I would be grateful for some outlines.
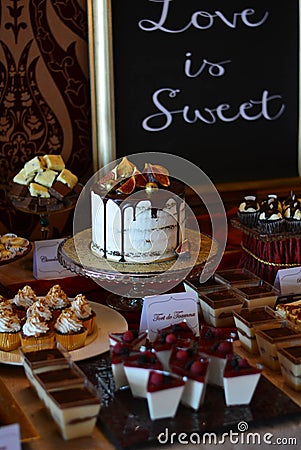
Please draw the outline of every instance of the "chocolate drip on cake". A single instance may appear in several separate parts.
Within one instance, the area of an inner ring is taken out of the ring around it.
[[[172,199],[175,201],[176,211],[176,221],[177,233],[176,238],[178,247],[180,240],[180,216],[181,204],[183,203],[184,193],[184,188],[182,183],[176,182],[174,181],[169,188],[165,190],[161,189],[157,192],[155,192],[148,196],[135,198],[132,195],[129,200],[128,200],[126,195],[108,192],[98,186],[93,186],[93,191],[101,197],[104,205],[104,223],[107,223],[107,205],[109,200],[112,200],[119,207],[120,211],[121,240],[120,253],[116,251],[116,256],[120,256],[119,262],[125,262],[125,213],[128,208],[133,209],[133,221],[136,221],[137,208],[141,201],[149,201],[150,205],[149,212],[152,219],[156,219],[160,210],[163,210],[169,200]],[[104,259],[108,259],[107,244],[107,231],[105,226],[103,232],[103,248],[99,249],[103,254]]]

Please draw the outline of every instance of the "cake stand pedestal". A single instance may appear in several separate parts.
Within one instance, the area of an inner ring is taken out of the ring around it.
[[[39,216],[39,220],[41,236],[41,239],[44,240],[48,239],[49,235],[49,231],[50,217],[54,214],[65,213],[74,209],[78,198],[78,193],[72,193],[67,196],[62,201],[58,201],[55,203],[47,202],[46,198],[44,204],[39,204],[40,200],[38,197],[20,197],[9,193],[8,197],[11,203],[15,209],[24,213],[31,214]]]
[[[142,308],[142,298],[148,295],[160,294],[168,291],[186,278],[192,279],[199,277],[206,265],[206,271],[215,270],[218,258],[218,244],[211,237],[193,230],[186,229],[185,234],[191,245],[191,251],[189,256],[167,261],[162,261],[140,264],[113,262],[97,256],[91,252],[91,228],[79,232],[73,236],[62,241],[58,248],[58,260],[65,268],[77,274],[91,278],[107,290],[114,293],[108,297],[107,304],[113,308],[125,311],[134,311]]]

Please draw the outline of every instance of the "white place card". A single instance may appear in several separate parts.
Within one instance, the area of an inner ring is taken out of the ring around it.
[[[69,277],[76,276],[72,272],[66,269],[62,266],[58,260],[57,253],[58,248],[59,244],[64,240],[62,239],[51,239],[47,240],[35,241],[34,245],[33,262],[33,274],[36,279],[53,279]]]
[[[199,335],[198,304],[198,296],[196,292],[180,292],[176,293],[157,295],[144,297],[140,323],[140,331],[148,331],[148,336],[151,342],[154,340],[158,330],[180,322],[186,321],[187,325],[192,329],[195,335]]]
[[[21,450],[20,428],[19,424],[10,424],[12,425],[1,426],[0,429],[0,449],[3,450]]]
[[[276,288],[280,291],[282,295],[301,294],[301,266],[296,267],[278,270],[275,280],[274,284]]]

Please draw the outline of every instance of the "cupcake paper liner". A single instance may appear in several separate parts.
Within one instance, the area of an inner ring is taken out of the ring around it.
[[[277,220],[272,220],[274,221],[268,220],[260,220],[258,221],[260,228],[261,233],[266,234],[272,234],[279,233],[283,231],[284,231],[284,226],[285,222],[282,218]]]
[[[288,232],[292,232],[294,233],[301,232],[301,220],[287,219],[285,221],[285,227]]]
[[[247,212],[241,213],[243,212],[238,211],[237,216],[238,214],[238,218],[241,223],[242,224],[249,227],[256,227],[258,224],[259,215],[259,211],[253,212]]]
[[[67,334],[58,333],[58,332],[55,333],[56,341],[60,343],[67,351],[71,351],[80,348],[84,346],[88,330],[85,327],[83,331],[79,333]]]
[[[16,349],[20,346],[20,332],[4,332],[0,333],[0,350],[7,351],[12,351]]]

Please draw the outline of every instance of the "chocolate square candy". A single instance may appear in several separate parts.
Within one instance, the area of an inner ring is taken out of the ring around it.
[[[65,184],[59,181],[56,181],[49,190],[50,195],[51,195],[61,201],[71,192],[71,189]]]
[[[26,185],[22,185],[14,182],[12,182],[10,186],[9,194],[12,196],[19,197],[25,197],[28,192],[28,188]]]

